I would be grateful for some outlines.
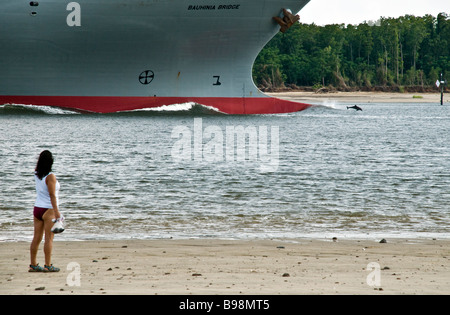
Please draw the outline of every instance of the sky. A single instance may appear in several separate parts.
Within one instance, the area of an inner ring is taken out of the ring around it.
[[[408,14],[410,15],[421,16],[428,14],[435,16],[440,12],[444,12],[450,15],[450,0],[354,0],[311,0],[300,13],[301,22],[309,24],[314,23],[317,25],[336,24],[358,24],[370,20],[377,21],[381,16],[396,18]]]

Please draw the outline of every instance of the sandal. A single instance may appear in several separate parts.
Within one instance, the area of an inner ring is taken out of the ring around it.
[[[38,265],[40,264],[35,265],[31,265],[30,263],[29,268],[29,270],[27,271],[32,272],[43,272],[44,270],[44,268],[40,266]]]
[[[44,266],[43,272],[59,272],[60,270],[59,268],[55,267],[52,265],[49,266],[45,265]]]

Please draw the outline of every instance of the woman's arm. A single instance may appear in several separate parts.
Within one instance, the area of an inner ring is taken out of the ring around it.
[[[50,198],[55,215],[56,220],[57,219],[61,216],[59,211],[58,206],[56,195],[56,181],[57,183],[56,176],[53,174],[51,174],[47,176],[46,181],[47,184],[50,197]]]

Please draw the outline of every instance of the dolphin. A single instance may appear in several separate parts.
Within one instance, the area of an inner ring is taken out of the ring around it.
[[[358,107],[360,106],[355,105],[353,106],[349,106],[351,107],[347,106],[347,109],[355,109],[357,111],[362,111],[362,108]]]

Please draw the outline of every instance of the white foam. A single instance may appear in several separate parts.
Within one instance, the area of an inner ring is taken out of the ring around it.
[[[188,103],[175,104],[167,105],[163,105],[159,107],[146,108],[142,109],[134,110],[135,111],[188,111],[192,109],[195,105],[196,104],[192,102],[188,102]]]
[[[194,103],[196,102],[187,102],[185,103],[174,104],[168,105],[164,105],[157,107],[146,108],[133,110],[131,112],[139,111],[143,111],[164,112],[177,112],[188,111],[192,110],[195,106],[199,106],[203,108],[211,111],[220,112],[217,108],[210,106]]]
[[[58,107],[39,105],[19,104],[11,103],[13,104],[9,104],[1,105],[0,107],[9,107],[13,109],[26,110],[28,110],[36,112],[40,112],[51,115],[62,115],[75,114],[79,114],[78,112],[71,110],[65,109]]]
[[[321,106],[333,109],[340,110],[346,109],[346,106],[338,103],[337,104],[336,100],[323,100]]]

